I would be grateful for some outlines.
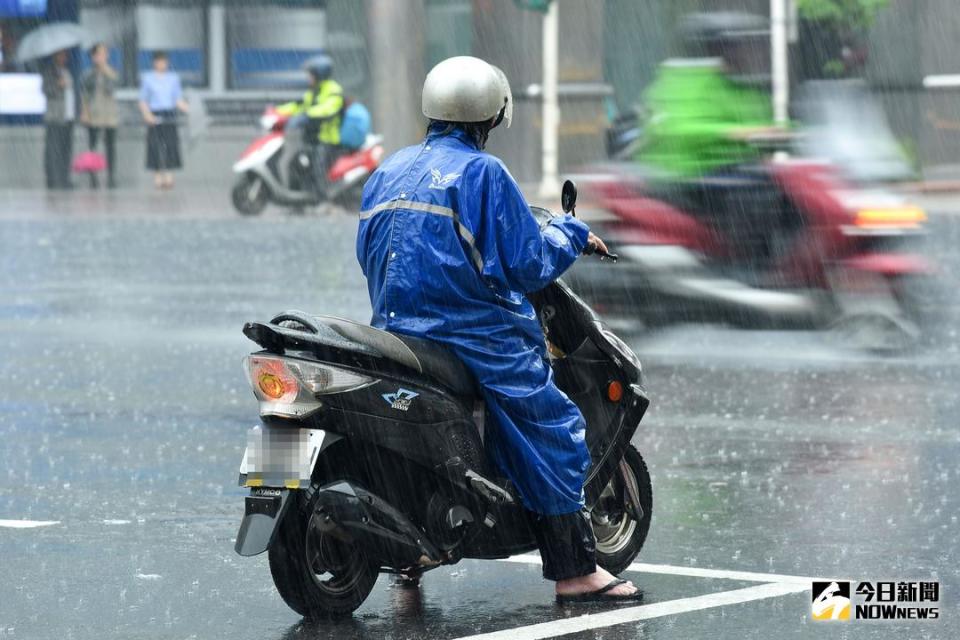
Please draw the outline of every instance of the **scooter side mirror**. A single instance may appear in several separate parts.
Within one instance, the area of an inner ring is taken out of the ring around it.
[[[567,180],[562,184],[561,201],[562,210],[566,213],[573,213],[574,216],[577,198],[577,188],[575,184],[572,180]]]

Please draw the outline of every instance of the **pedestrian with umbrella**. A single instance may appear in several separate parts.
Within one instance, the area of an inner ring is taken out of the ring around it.
[[[75,118],[76,102],[72,75],[68,67],[68,51],[62,50],[54,54],[44,67],[42,75],[42,90],[46,100],[46,108],[44,116],[45,133],[44,150],[44,165],[47,189],[73,189],[69,176],[73,150],[73,125]]]
[[[19,61],[24,62],[46,58],[42,73],[43,80],[42,89],[47,101],[47,106],[44,117],[45,132],[44,153],[44,165],[47,187],[51,189],[72,189],[69,177],[73,143],[73,123],[76,118],[76,97],[72,75],[68,67],[68,50],[81,44],[85,37],[83,29],[75,23],[55,22],[40,27],[27,34],[21,41],[17,55]]]

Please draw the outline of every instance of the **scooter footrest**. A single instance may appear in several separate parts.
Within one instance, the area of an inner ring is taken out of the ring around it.
[[[468,470],[465,475],[468,485],[478,494],[489,502],[497,504],[513,504],[515,501],[513,496],[510,492],[491,481],[481,476],[474,471]]]

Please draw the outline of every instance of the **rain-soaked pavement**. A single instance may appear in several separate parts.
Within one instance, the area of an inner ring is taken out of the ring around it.
[[[168,196],[118,195],[110,202],[44,201],[11,197],[0,214],[0,519],[55,522],[34,528],[0,527],[0,638],[452,638],[501,631],[512,640],[551,636],[576,628],[569,638],[811,637],[960,638],[960,497],[960,354],[957,335],[960,216],[934,214],[930,252],[945,264],[951,328],[938,348],[886,357],[849,350],[816,333],[760,333],[701,327],[681,328],[632,339],[646,368],[653,405],[634,442],[650,464],[655,490],[654,522],[645,548],[628,576],[646,590],[642,609],[565,611],[552,604],[550,585],[540,579],[535,556],[514,561],[468,561],[428,573],[420,590],[392,587],[385,576],[352,620],[318,625],[303,624],[274,591],[265,557],[241,558],[232,549],[245,495],[235,484],[246,428],[256,421],[256,405],[240,371],[240,359],[252,348],[238,331],[244,321],[292,307],[367,320],[368,303],[353,253],[354,216],[234,218],[219,197],[199,197],[178,193]],[[814,623],[810,618],[810,577],[862,580],[940,580],[941,619],[932,621]],[[107,212],[81,216],[93,207]]]

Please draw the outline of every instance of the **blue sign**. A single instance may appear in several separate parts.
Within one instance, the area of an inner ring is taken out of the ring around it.
[[[47,0],[0,0],[0,17],[41,17],[45,15],[47,10]]]

